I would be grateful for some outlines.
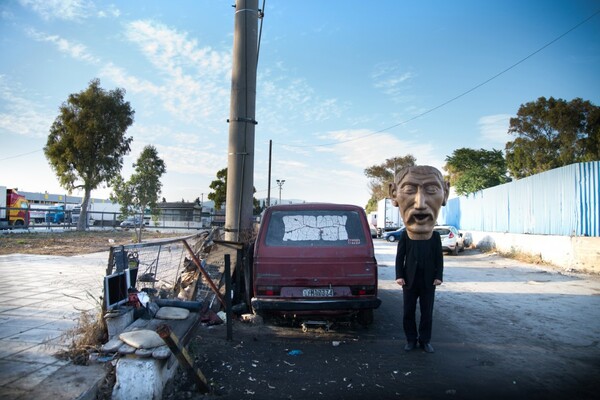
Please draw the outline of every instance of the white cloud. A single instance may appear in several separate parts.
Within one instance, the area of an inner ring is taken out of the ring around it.
[[[205,149],[199,146],[173,145],[169,146],[163,145],[156,145],[158,151],[160,156],[164,160],[167,167],[167,173],[197,174],[202,176],[214,178],[217,170],[226,167],[226,162],[225,151],[221,153]]]
[[[492,115],[481,117],[478,122],[479,127],[482,135],[482,139],[489,141],[494,146],[500,144],[504,147],[505,143],[513,139],[508,135],[509,121],[513,115],[505,114],[498,114],[496,115]]]
[[[42,33],[33,29],[31,29],[26,33],[36,41],[53,43],[59,51],[66,54],[75,59],[93,64],[97,64],[100,60],[92,55],[83,44],[73,42],[61,37],[57,35],[50,35]]]
[[[20,4],[24,7],[30,8],[45,20],[51,20],[55,19],[71,21],[80,21],[95,15],[101,18],[110,17],[120,17],[120,10],[113,4],[108,5],[106,9],[102,9],[98,10],[96,5],[91,0],[19,0]]]
[[[421,141],[401,140],[388,133],[378,133],[374,135],[372,131],[364,130],[343,130],[328,133],[329,138],[339,142],[339,144],[333,145],[332,148],[339,158],[341,162],[350,166],[359,168],[362,170],[370,166],[383,163],[386,159],[411,154],[416,158],[418,163],[432,165],[438,167],[439,161],[434,153],[434,148],[433,144],[426,141]]]
[[[219,116],[226,119],[229,102],[231,82],[231,57],[229,52],[215,50],[210,47],[200,47],[196,40],[189,39],[186,33],[181,33],[162,24],[150,21],[135,21],[127,25],[126,38],[139,47],[140,51],[161,74],[165,81],[160,86],[154,85],[145,85],[141,89],[132,87],[131,90],[142,90],[151,89],[154,93],[160,87],[161,100],[165,109],[178,118],[190,122],[206,122],[207,119]],[[116,71],[113,65],[113,73]]]
[[[30,8],[41,16],[45,20],[57,19],[68,20],[77,20],[87,18],[94,6],[90,1],[84,0],[19,0],[22,6]]]
[[[31,95],[27,96],[20,87],[12,87],[7,84],[6,76],[0,76],[0,111],[0,131],[37,138],[46,138],[54,118],[42,110],[40,105],[29,100],[27,97],[36,97]]]
[[[99,10],[96,15],[100,18],[115,17],[119,17],[121,14],[120,10],[113,4],[110,4],[106,10]]]
[[[145,93],[159,96],[162,92],[162,88],[146,80],[143,80],[128,74],[126,71],[112,63],[109,63],[102,67],[100,72],[101,76],[108,78],[114,81],[118,86],[126,88],[127,92],[138,93]]]
[[[259,124],[268,127],[269,131],[275,133],[282,138],[294,128],[298,128],[299,124],[310,123],[318,123],[341,117],[344,107],[336,98],[324,98],[318,95],[313,88],[304,79],[288,77],[284,66],[278,65],[268,69],[258,77],[257,104],[257,114],[260,119]]]
[[[399,66],[392,64],[378,64],[371,75],[374,87],[390,97],[393,101],[400,102],[404,102],[409,101],[412,97],[404,94],[410,82],[415,76],[412,72],[407,72],[401,71]]]

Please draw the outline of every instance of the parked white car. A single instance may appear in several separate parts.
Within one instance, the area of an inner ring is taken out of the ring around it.
[[[456,227],[449,225],[438,225],[434,227],[435,231],[439,232],[440,236],[441,236],[442,248],[443,251],[453,255],[457,255],[461,251],[463,251],[465,246],[462,233],[460,233]]]

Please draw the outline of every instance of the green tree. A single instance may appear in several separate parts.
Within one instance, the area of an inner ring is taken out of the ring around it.
[[[385,162],[381,164],[371,166],[365,169],[364,173],[370,180],[368,184],[371,196],[366,208],[366,212],[376,211],[377,207],[377,201],[388,197],[388,185],[393,181],[395,174],[403,168],[409,166],[413,166],[416,162],[416,158],[409,154],[403,157],[395,157],[385,160]]]
[[[113,191],[110,196],[111,200],[120,204],[122,213],[126,216],[131,216],[140,215],[140,224],[136,229],[137,241],[141,243],[142,237],[142,230],[146,209],[150,210],[151,214],[158,215],[158,207],[157,205],[162,188],[161,177],[166,171],[166,167],[164,162],[158,155],[156,148],[151,145],[147,145],[143,150],[136,162],[133,164],[134,168],[134,172],[127,182],[119,175],[112,179],[111,184]]]
[[[373,197],[371,197],[368,201],[366,207],[365,205],[365,210],[367,214],[371,212],[376,212],[377,210],[377,199],[376,199]]]
[[[224,204],[226,200],[227,180],[227,167],[218,171],[216,175],[217,180],[213,180],[209,186],[213,191],[208,194],[208,199],[214,202],[215,208],[217,210],[221,210],[221,208]]]
[[[458,195],[464,195],[476,192],[483,189],[505,183],[511,181],[507,174],[507,170],[506,163],[501,150],[493,150],[489,151],[484,149],[476,150],[468,148],[461,148],[455,150],[452,155],[445,158],[446,163],[443,169],[447,172],[451,186],[455,187],[455,190]]]
[[[213,180],[209,186],[213,191],[208,194],[208,199],[214,202],[216,210],[220,210],[224,204],[226,200],[227,184],[227,167],[218,171],[216,175],[217,179]],[[260,202],[253,196],[253,213],[256,215],[260,214],[264,208],[264,204],[261,208]],[[253,188],[253,193],[255,193],[257,189]]]
[[[570,164],[580,162],[600,160],[600,108],[587,101],[577,98],[569,102],[559,99],[540,97],[537,101],[524,104],[520,106],[516,118],[511,118],[508,133],[516,136],[516,140],[507,142],[506,147],[506,162],[511,175],[517,178],[521,178]]]
[[[99,79],[93,79],[85,91],[69,95],[68,100],[61,105],[58,116],[52,124],[44,151],[45,155],[58,178],[60,185],[70,193],[75,189],[83,189],[84,193],[80,218],[77,225],[78,232],[86,229],[87,211],[92,190],[97,188],[103,182],[108,182],[122,170],[123,156],[129,153],[132,137],[125,137],[126,130],[134,122],[134,111],[128,102],[124,101],[125,90],[119,88],[108,92],[101,88]]]

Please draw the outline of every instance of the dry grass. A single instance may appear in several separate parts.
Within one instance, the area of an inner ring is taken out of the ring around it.
[[[36,254],[68,256],[108,251],[111,246],[132,244],[136,242],[135,233],[131,231],[115,230],[93,231],[79,232],[75,231],[55,232],[21,232],[17,233],[7,232],[0,234],[0,255],[17,254]],[[169,238],[186,235],[169,233],[161,233],[147,229],[143,234],[143,240]]]
[[[509,250],[511,251],[502,251],[497,249],[493,246],[489,245],[483,245],[485,246],[478,245],[477,249],[484,253],[496,253],[504,258],[508,258],[526,263],[549,266],[553,266],[552,264],[547,262],[543,260],[541,254],[536,254],[536,255],[517,250],[514,247]]]
[[[71,361],[77,365],[88,365],[90,353],[99,351],[101,345],[107,341],[108,335],[107,327],[103,317],[103,309],[100,301],[92,297],[88,292],[88,297],[92,298],[96,303],[94,309],[81,311],[78,323],[75,327],[65,332],[62,336],[65,342],[69,343],[67,349],[63,350],[56,354],[57,357]]]
[[[497,253],[506,258],[511,258],[523,262],[532,264],[543,265],[550,265],[549,263],[545,262],[540,254],[535,255],[516,250],[513,248],[508,252],[499,252]]]

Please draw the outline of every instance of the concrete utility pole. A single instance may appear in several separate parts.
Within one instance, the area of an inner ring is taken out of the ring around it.
[[[272,140],[269,140],[269,154],[268,175],[268,187],[267,202],[267,206],[268,208],[271,204],[271,170],[272,150]]]
[[[235,13],[232,78],[229,127],[228,165],[226,207],[225,240],[232,241],[243,241],[242,233],[249,231],[252,227],[253,205],[253,188],[255,129],[256,122],[255,118],[258,20],[258,0],[236,0]]]

